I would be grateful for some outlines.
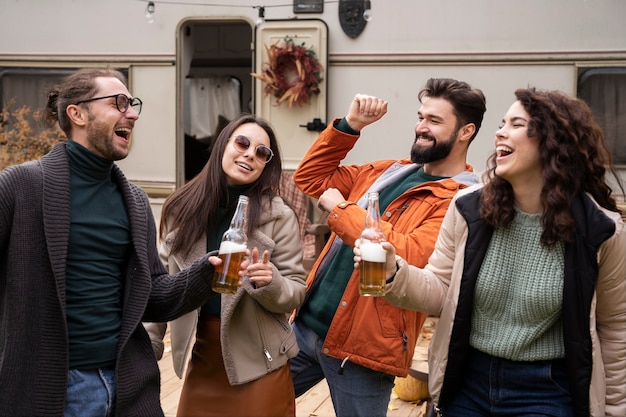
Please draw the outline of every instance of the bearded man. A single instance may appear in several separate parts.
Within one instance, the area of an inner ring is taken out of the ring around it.
[[[380,196],[381,225],[386,238],[409,263],[419,267],[424,267],[433,249],[441,223],[453,196],[461,189],[479,182],[466,160],[468,148],[480,128],[486,108],[486,100],[482,92],[461,81],[450,79],[429,79],[418,95],[420,105],[410,159],[377,161],[361,165],[340,166],[341,162],[359,139],[361,130],[382,118],[387,111],[388,101],[372,96],[356,95],[345,118],[336,120],[323,131],[304,157],[294,175],[294,181],[303,192],[318,199],[318,206],[329,212],[328,225],[333,233],[309,274],[305,302],[296,313],[293,326],[301,352],[290,362],[297,397],[326,377],[337,416],[385,416],[395,376],[406,376],[411,363],[417,338],[427,315],[395,307],[380,298],[359,296],[357,275],[354,270],[352,247],[363,229],[366,211],[363,205],[368,192],[378,192]]]

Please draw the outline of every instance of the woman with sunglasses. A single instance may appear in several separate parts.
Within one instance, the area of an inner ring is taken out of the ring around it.
[[[294,213],[278,195],[281,172],[281,159],[275,134],[267,122],[248,114],[227,124],[219,135],[207,163],[198,175],[170,196],[163,206],[160,227],[161,244],[160,257],[170,271],[181,270],[205,253],[218,249],[223,234],[228,227],[241,193],[249,197],[246,233],[251,254],[247,277],[242,278],[236,295],[216,295],[200,309],[171,323],[172,356],[176,374],[182,378],[194,334],[197,338],[192,350],[177,412],[177,416],[295,416],[295,396],[288,361],[299,351],[287,315],[302,303],[305,292],[305,272],[302,265],[302,251],[297,219]],[[162,353],[166,323],[146,323],[158,358]]]

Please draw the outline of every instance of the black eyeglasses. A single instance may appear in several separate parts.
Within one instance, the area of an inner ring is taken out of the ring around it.
[[[258,145],[255,149],[255,158],[260,162],[267,164],[271,160],[274,155],[272,150],[268,147],[264,145]],[[235,150],[240,153],[243,153],[250,148],[251,142],[249,138],[243,135],[238,135],[234,137],[232,142]]]
[[[102,97],[98,97],[80,101],[76,103],[77,105],[83,103],[99,100],[110,98],[115,98],[116,108],[122,113],[126,112],[130,106],[140,115],[142,108],[142,100],[136,97],[132,98],[120,93],[120,94],[106,96]]]

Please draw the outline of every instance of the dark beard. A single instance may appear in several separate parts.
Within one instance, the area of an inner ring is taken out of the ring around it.
[[[428,148],[424,148],[414,143],[411,149],[411,159],[413,163],[420,164],[424,164],[444,159],[450,154],[454,146],[458,132],[458,129],[445,141],[439,142],[437,139],[429,135],[423,135],[423,136],[434,140],[434,146]]]

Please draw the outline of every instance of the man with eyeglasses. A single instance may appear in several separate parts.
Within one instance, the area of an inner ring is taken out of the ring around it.
[[[168,321],[199,307],[213,294],[210,287],[216,257],[203,257],[186,270],[174,276],[168,275],[159,258],[156,247],[156,228],[147,196],[140,188],[128,182],[114,162],[128,156],[131,133],[142,109],[142,101],[129,93],[124,75],[113,69],[85,69],[70,75],[63,84],[49,91],[46,113],[49,123],[58,122],[68,139],[66,143],[60,143],[39,160],[7,168],[0,173],[0,416],[109,416],[118,415],[161,416],[159,371],[149,338],[141,321]]]

